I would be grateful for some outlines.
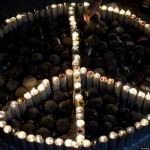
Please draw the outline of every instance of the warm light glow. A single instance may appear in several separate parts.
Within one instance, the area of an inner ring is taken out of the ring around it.
[[[107,77],[103,76],[100,78],[100,81],[105,82],[107,82],[108,78],[107,80]]]
[[[21,19],[22,17],[21,13],[20,15],[19,13],[16,17],[17,19]]]
[[[11,17],[10,20],[12,21],[16,21],[16,18],[15,17]]]
[[[81,74],[85,74],[87,71],[88,70],[84,67],[81,67],[80,72]]]
[[[88,140],[84,140],[83,143],[83,147],[90,147],[91,146],[91,142]]]
[[[83,3],[84,7],[88,7],[90,4],[88,2],[84,2],[84,5]]]
[[[131,88],[129,91],[130,93],[136,95],[137,94],[137,90],[135,88]]]
[[[53,9],[57,8],[57,5],[56,4],[52,4],[51,7]]]
[[[76,119],[83,119],[84,117],[83,113],[77,113],[76,115]]]
[[[6,19],[5,22],[9,24],[11,21],[10,19]]]
[[[103,10],[107,10],[107,6],[104,5],[100,8]]]
[[[4,111],[0,111],[0,119],[3,119],[5,117],[6,113]]]
[[[146,119],[141,119],[141,121],[140,121],[142,126],[148,126],[149,125],[149,121]]]
[[[76,123],[77,127],[84,127],[85,123],[84,120],[77,120]]]
[[[26,134],[24,131],[19,131],[17,136],[18,136],[19,139],[25,139],[27,135]]]
[[[6,127],[6,121],[0,120],[0,128],[4,128],[5,125]]]
[[[79,106],[77,107],[76,108],[76,113],[80,113],[83,112],[84,108],[80,106]]]
[[[136,129],[140,129],[142,127],[140,122],[136,122],[134,125],[134,126]]]
[[[72,147],[76,149],[77,148],[79,147],[78,143],[76,141],[72,141]]]
[[[55,144],[54,143],[54,139],[52,137],[48,137],[45,139],[45,143],[49,145]]]
[[[108,79],[107,83],[109,84],[113,84],[114,83],[114,79]]]
[[[22,97],[21,97],[17,99],[18,104],[21,104],[25,102],[25,99]]]
[[[131,14],[131,13],[128,9],[125,13],[126,16],[130,16]]]
[[[36,142],[39,143],[43,143],[44,141],[43,137],[40,135],[36,135]]]
[[[144,100],[145,96],[145,93],[141,91],[139,91],[138,94],[138,96],[143,98]]]
[[[24,94],[24,98],[27,99],[31,99],[32,97],[30,93],[28,92]]]
[[[70,69],[68,69],[64,72],[68,75],[72,75],[73,73],[74,72]]]
[[[77,94],[75,97],[76,100],[83,100],[83,96],[81,94]]]
[[[116,88],[117,87],[121,87],[122,85],[122,83],[118,81],[118,82],[115,83]]]
[[[72,147],[72,140],[70,139],[67,139],[67,141],[66,139],[64,143],[66,147]]]
[[[82,143],[85,139],[84,135],[79,134],[79,135],[76,136],[76,140],[79,145],[82,144]]]
[[[107,136],[100,136],[99,138],[99,142],[102,143],[108,142],[108,140]]]
[[[74,85],[74,89],[80,89],[81,87],[81,83],[75,83]]]
[[[108,11],[113,11],[113,8],[110,6],[108,9]]]
[[[135,19],[136,17],[135,13],[134,15],[133,13],[131,16],[132,19]]]
[[[12,101],[10,104],[10,106],[14,108],[18,106],[18,105],[17,101]]]
[[[124,130],[119,130],[118,135],[119,137],[123,137],[127,135],[127,132]]]
[[[73,60],[72,65],[74,66],[78,66],[80,63],[80,61],[78,60]]]
[[[88,71],[87,74],[88,78],[90,76],[91,78],[94,74],[94,72],[92,71]]]
[[[127,130],[126,128],[127,133],[134,133],[134,127],[127,127]]]
[[[41,84],[37,87],[38,91],[40,91],[41,92],[45,90],[45,88],[43,84]]]
[[[99,73],[95,73],[94,75],[94,79],[95,78],[99,79],[101,77]]]
[[[148,92],[145,98],[146,100],[150,100],[150,93]]]
[[[30,133],[27,137],[27,141],[32,142],[36,141],[35,140],[35,135],[31,134]]]
[[[5,125],[3,129],[4,133],[8,133],[11,132],[12,128],[11,126],[7,125],[6,126]]]
[[[131,88],[127,85],[124,85],[123,88],[123,90],[128,92],[130,89]]]
[[[31,92],[30,92],[32,96],[34,96],[38,94],[38,90],[34,88],[32,88]]]
[[[118,136],[119,135],[115,132],[113,131],[109,133],[109,138],[112,139],[116,139]]]
[[[64,145],[63,144],[63,140],[59,138],[58,137],[55,141],[55,145],[58,146]]]
[[[113,12],[118,13],[119,13],[119,11],[118,7],[117,7],[113,9]]]
[[[119,14],[124,15],[125,13],[126,12],[122,9],[123,10],[120,10]]]

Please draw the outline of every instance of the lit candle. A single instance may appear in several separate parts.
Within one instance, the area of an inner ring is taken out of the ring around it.
[[[100,136],[99,139],[99,149],[104,150],[108,150],[108,137],[106,136]]]
[[[135,127],[130,126],[126,128],[127,136],[125,144],[125,146],[131,146],[133,142],[135,129],[133,128]]]
[[[127,135],[127,132],[124,130],[119,130],[118,133],[118,138],[117,145],[117,149],[120,149],[118,148],[123,149],[126,139]]]
[[[124,19],[125,24],[129,24],[130,22],[131,17],[131,13],[128,9],[125,13],[125,21]]]
[[[129,91],[128,105],[131,109],[133,109],[135,102],[135,101],[137,94],[137,90],[135,88],[131,88]]]
[[[51,7],[50,6],[46,6],[45,8],[45,12],[47,17],[50,23],[51,21]]]
[[[100,78],[100,91],[103,95],[107,90],[107,79],[108,81],[107,77],[103,76]]]
[[[72,150],[72,140],[70,139],[66,139],[64,143],[65,147],[65,150]]]
[[[144,27],[146,23],[145,21],[140,20],[139,23],[139,29],[140,31],[144,31]]]
[[[68,13],[69,18],[73,16],[74,18],[74,10],[69,10]],[[69,22],[71,22],[76,20],[72,20]]]
[[[75,66],[79,66],[80,65],[80,61],[78,60],[73,60],[72,63],[73,68]]]
[[[58,13],[57,15],[57,5],[56,4],[52,4],[51,7],[51,9],[53,21],[56,21],[57,17]]]
[[[150,27],[150,24],[145,24],[144,27],[144,34],[147,35],[148,35],[148,31]]]
[[[75,97],[75,105],[76,107],[80,106],[84,106],[83,96],[80,94],[76,94]]]
[[[85,13],[87,9],[90,5],[88,2],[84,2],[83,4],[84,8],[84,13]]]
[[[4,111],[0,111],[0,120],[7,121],[7,117],[5,112]]]
[[[146,94],[143,105],[142,110],[143,110],[143,114],[146,115],[150,112],[150,94],[148,94],[150,93]]]
[[[83,10],[84,6],[83,8],[83,3],[78,3],[77,6],[78,11],[78,15],[81,16],[83,15],[83,11],[85,10]]]
[[[47,100],[48,96],[47,98],[47,94],[44,86],[42,83],[39,85],[38,85],[37,89],[39,93],[40,97],[40,100],[43,101]]]
[[[10,104],[11,109],[12,113],[12,114],[15,118],[20,119],[21,116],[19,108],[18,103],[17,101],[12,101]]]
[[[86,79],[87,75],[86,77],[87,71],[88,70],[84,67],[81,67],[80,71],[81,83],[82,89],[86,88],[86,83],[87,77]]]
[[[80,147],[76,141],[72,141],[72,148],[73,150],[77,150],[81,148]]]
[[[123,9],[121,11],[120,9],[119,16],[119,20],[122,24],[124,22],[125,12]]]
[[[19,140],[20,146],[22,150],[28,150],[27,144],[26,141],[27,136],[25,132],[23,131],[19,131],[17,134],[17,136]]]
[[[70,5],[70,7],[73,7],[75,12],[76,10],[76,3],[73,3],[73,1]]]
[[[58,91],[60,91],[60,79],[56,76],[52,78],[52,86],[53,92]]]
[[[122,83],[118,81],[115,83],[115,90],[114,91],[116,95],[118,102],[119,102],[120,97],[122,89]]]
[[[78,41],[79,39],[79,33],[75,31],[72,33],[72,40]]]
[[[114,79],[111,79],[111,78],[107,80],[107,91],[109,92],[113,92],[114,90]]]
[[[73,73],[73,77],[74,85],[76,83],[80,83],[81,81],[80,76],[80,72],[78,71],[74,71]]]
[[[88,140],[84,140],[82,146],[83,144],[83,150],[91,150],[91,142]]]
[[[62,139],[58,138],[55,140],[55,144],[56,150],[63,150],[63,145],[64,143]]]
[[[21,115],[23,115],[26,110],[26,103],[24,98],[22,97],[18,98],[17,100],[20,111]]]
[[[28,17],[28,21],[31,22],[35,21],[34,20],[34,16],[32,12],[28,11],[27,13]]]
[[[81,83],[75,83],[74,85],[74,89],[75,93],[79,93],[81,90]]]
[[[100,79],[101,75],[99,73],[95,73],[94,75],[93,82],[93,87],[99,90]]]
[[[64,11],[65,17],[67,15],[68,11],[68,4],[66,3],[64,3]]]
[[[10,145],[13,145],[13,143],[11,135],[12,127],[9,125],[5,125],[7,126],[4,126],[3,130],[4,134],[4,138],[3,136],[5,142]]]
[[[150,112],[146,117],[149,122],[149,124],[150,124]],[[150,125],[149,125],[148,130],[148,134],[150,131]]]
[[[102,19],[106,20],[107,10],[107,6],[103,5],[101,8],[101,11]]]
[[[23,15],[19,14],[16,16],[17,22],[19,26],[23,24],[22,16]]]
[[[54,148],[54,139],[51,137],[47,137],[45,140],[46,145],[46,149],[49,150],[53,150]]]
[[[35,147],[35,139],[36,141],[35,135],[31,134],[29,134],[26,139],[27,139],[27,144],[29,149],[33,150],[37,149]]]
[[[77,107],[76,108],[76,114],[79,113],[83,113],[84,109],[83,107],[79,106]]]
[[[68,69],[64,72],[66,73],[67,87],[68,90],[72,90],[73,86],[73,71],[70,69]]]
[[[116,150],[117,144],[118,134],[115,132],[113,131],[109,133],[109,138],[108,149],[115,150]]]
[[[7,121],[0,120],[0,137],[3,141],[4,135],[4,133],[3,128],[7,125],[6,122]]]
[[[139,91],[137,95],[137,97],[135,103],[135,109],[137,112],[141,112],[142,106],[144,101],[145,95],[145,93],[141,91]]]
[[[33,13],[34,17],[34,20],[38,20],[40,16],[39,17],[40,13],[39,15],[39,10],[38,9],[34,9]]]
[[[40,135],[36,135],[35,139],[36,149],[43,150],[45,149],[44,144],[44,138]]]
[[[80,119],[76,121],[77,131],[77,135],[82,135],[80,134],[84,135],[85,131],[84,127],[85,125],[85,124],[84,120]]]
[[[80,66],[74,66],[73,69],[73,71],[80,71]]]
[[[24,96],[27,108],[28,107],[33,106],[32,95],[28,92],[24,94]]]
[[[121,97],[122,101],[121,99],[121,104],[124,106],[126,106],[128,98],[130,87],[128,85],[124,85],[122,89]]]
[[[140,23],[138,23],[142,20],[141,19],[137,17],[135,19],[134,26],[136,29],[140,29],[139,28]]]
[[[113,9],[110,5],[110,7],[108,7],[107,16],[107,20],[110,21],[112,20],[113,14]]]
[[[83,141],[85,140],[85,136],[80,134],[76,136],[76,141],[78,145],[82,145]]]
[[[84,118],[84,117],[83,113],[77,113],[76,116],[76,120],[83,120]]]
[[[34,88],[30,91],[30,93],[32,97],[33,105],[37,106],[38,104],[39,106],[41,99],[40,101],[40,96],[38,90]]]
[[[93,87],[93,80],[94,72],[92,71],[88,71],[87,74],[87,89],[89,89]]]
[[[136,122],[134,125],[135,130],[134,135],[134,143],[138,142],[140,139],[141,138],[142,126],[140,122]],[[142,138],[143,138],[143,137],[142,136]]]
[[[23,24],[27,24],[28,22],[28,17],[26,12],[25,12],[21,14],[22,16],[22,18]]]
[[[40,10],[40,18],[45,18],[45,9],[41,9],[43,10]]]
[[[75,12],[74,11],[74,6],[71,6],[71,3],[70,6],[68,8],[68,12],[71,11]],[[75,3],[75,5],[76,5],[76,4]]]
[[[62,4],[58,4],[58,16],[61,17],[63,16],[64,5]]]
[[[60,87],[61,91],[66,91],[66,74],[62,73],[59,75],[60,83]]]
[[[131,27],[132,25],[133,27],[135,23],[136,15],[134,14],[132,14],[130,20]]]
[[[75,21],[75,16],[70,16],[69,19],[70,22]]]
[[[51,94],[51,88],[50,81],[48,79],[44,79],[42,82],[45,88],[47,95],[48,98]]]
[[[17,24],[17,19],[15,17],[11,17],[10,20],[11,20],[13,29],[17,29],[18,25]]]
[[[142,133],[141,137],[146,137],[144,136],[149,135],[149,132],[147,132],[150,124],[149,125],[149,121],[145,118],[143,118],[143,120],[142,118],[140,122],[142,126]]]
[[[5,21],[8,25],[8,30],[11,32],[13,28],[12,25],[12,23],[11,19],[6,19]]]
[[[117,7],[113,9],[113,20],[117,20],[118,19],[119,11],[118,7]]]
[[[13,118],[10,106],[4,106],[2,109],[3,112],[4,110],[7,120],[11,120]]]

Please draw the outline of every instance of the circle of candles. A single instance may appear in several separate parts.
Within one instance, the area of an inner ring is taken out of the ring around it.
[[[90,141],[85,139],[82,144],[83,145],[83,149],[86,150],[90,150],[91,148],[91,142]]]
[[[84,140],[85,140],[85,136],[80,134],[76,136],[76,142],[79,144],[77,145],[81,145]]]
[[[121,11],[120,9],[119,16],[119,20],[122,24],[123,23],[125,15],[125,11],[122,9]]]
[[[130,126],[126,128],[127,136],[125,145],[128,146],[130,146],[133,142],[134,134],[135,130],[134,127]]]
[[[24,94],[24,96],[27,108],[28,107],[33,106],[33,103],[31,94],[28,92]]]
[[[108,149],[115,150],[117,145],[117,141],[118,135],[116,132],[113,131],[109,133],[109,140]]]
[[[104,135],[103,135],[99,137],[99,143],[100,141],[99,146],[99,148],[103,150],[107,150],[108,148],[108,137]]]
[[[145,113],[145,115],[149,113],[150,109],[150,94],[148,92],[145,97],[142,109],[143,113],[144,115]]]
[[[12,115],[18,119],[20,119],[20,114],[21,116],[19,108],[18,103],[17,101],[12,101],[10,104],[11,109],[12,113]]]
[[[66,139],[64,143],[65,147],[65,150],[71,150],[72,148],[72,140],[70,139]]]
[[[45,140],[46,145],[46,149],[53,149],[54,147],[54,139],[51,137],[47,137]]]
[[[117,20],[118,18],[119,13],[119,9],[117,7],[113,9],[113,20]]]
[[[137,97],[135,101],[135,109],[137,112],[141,112],[142,106],[144,101],[145,95],[145,93],[141,91],[139,91],[137,95]]]
[[[124,104],[124,107],[127,103],[128,96],[130,88],[128,85],[124,85],[122,89],[122,91],[121,95],[122,101],[121,102],[123,106]]]
[[[34,88],[32,88],[32,91],[31,89],[30,93],[32,97],[33,104],[37,106],[39,103],[40,105],[40,98],[38,90]]]
[[[63,150],[63,143],[64,143],[62,139],[58,138],[56,139],[55,140],[55,145],[57,150]]]
[[[21,115],[23,115],[26,110],[26,103],[24,98],[22,97],[18,98],[17,100],[19,107]]]
[[[102,17],[105,21],[106,20],[107,10],[107,6],[103,5],[101,8],[101,11]]]
[[[12,113],[10,106],[4,106],[2,109],[2,111],[4,111],[6,115],[7,120],[9,120],[13,118]]]
[[[6,121],[7,120],[6,113],[4,111],[0,111],[0,120]]]
[[[47,94],[45,88],[43,84],[39,84],[41,85],[38,85],[37,89],[39,93],[41,101],[45,101],[47,98]]]
[[[29,134],[26,139],[27,139],[27,144],[29,148],[30,149],[35,150],[35,142],[34,144],[36,137],[35,139],[35,135],[31,134]]]

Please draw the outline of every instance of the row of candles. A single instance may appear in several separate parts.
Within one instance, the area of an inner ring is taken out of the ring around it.
[[[114,8],[110,6],[111,7],[108,7],[104,5],[102,6],[100,6],[101,15],[102,19],[109,21],[115,20],[119,20],[119,22],[124,23],[130,26],[133,26],[143,32],[150,38],[150,24],[148,24],[144,21],[140,19],[142,18],[138,18],[135,14],[133,14],[128,10],[126,11],[122,9],[120,11],[118,7]]]

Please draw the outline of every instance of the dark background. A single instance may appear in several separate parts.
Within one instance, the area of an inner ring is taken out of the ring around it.
[[[51,5],[53,3],[57,3],[70,2],[74,1],[75,2],[82,2],[82,0],[49,0],[0,0],[0,22],[2,22],[7,18],[9,18],[13,16],[17,16],[15,15],[22,12],[27,12],[29,10],[33,10],[35,8],[44,8],[44,6]],[[138,10],[142,0],[109,0],[103,0],[103,4],[112,2],[116,2],[118,4],[119,8],[122,8],[126,10],[129,9],[132,13],[137,14]],[[87,0],[89,1],[91,0]]]

